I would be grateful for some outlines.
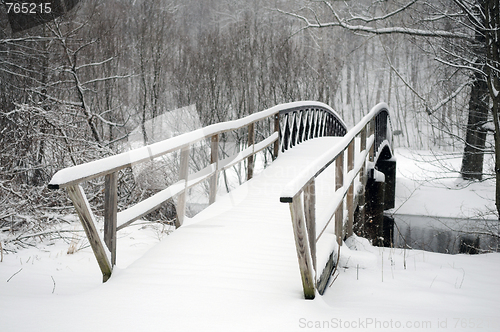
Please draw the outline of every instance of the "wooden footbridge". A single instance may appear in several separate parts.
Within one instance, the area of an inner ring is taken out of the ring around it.
[[[203,242],[202,254],[215,256],[225,268],[246,276],[255,274],[255,264],[260,261],[269,269],[279,269],[283,274],[285,257],[294,243],[298,261],[291,273],[300,275],[305,298],[312,299],[318,293],[323,295],[343,241],[355,232],[369,238],[377,244],[382,245],[384,236],[383,210],[394,206],[395,166],[392,149],[392,132],[388,107],[383,103],[376,106],[350,130],[335,111],[325,104],[316,102],[296,102],[280,105],[238,120],[216,124],[153,144],[99,160],[61,170],[54,175],[49,184],[50,189],[65,188],[75,207],[106,282],[111,277],[116,260],[117,232],[162,206],[167,200],[176,199],[176,231],[164,241],[178,234],[178,251],[165,253],[170,258],[178,254],[181,264],[189,264],[186,252],[202,238],[218,240]],[[137,204],[118,212],[118,173],[126,169],[171,154],[178,154],[178,181]],[[187,193],[189,189],[204,182],[208,184],[210,206],[186,223],[185,217]],[[221,173],[239,163],[245,165],[247,182],[223,197],[217,195]],[[104,217],[98,219],[93,212],[85,194],[82,183],[104,176]],[[246,138],[238,151],[231,156],[221,153],[221,144],[225,137],[233,132],[244,133]],[[194,170],[189,166],[194,146],[205,141],[210,159],[203,168]],[[258,153],[270,155],[272,161],[259,175],[253,177]],[[213,274],[212,267],[199,264],[193,274],[205,279]],[[250,239],[260,245],[242,250]],[[283,245],[268,245],[278,238],[282,240]]]

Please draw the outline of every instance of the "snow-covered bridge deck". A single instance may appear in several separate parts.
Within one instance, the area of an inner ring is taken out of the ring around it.
[[[359,217],[364,225],[364,190],[369,171],[374,174],[380,156],[392,165],[392,134],[387,106],[382,103],[376,106],[349,131],[339,115],[327,105],[316,102],[297,102],[282,105],[236,120],[217,124],[123,153],[58,171],[50,181],[49,188],[56,189],[66,188],[79,216],[102,273],[104,282],[111,276],[117,255],[117,232],[158,208],[169,199],[177,197],[176,210],[177,214],[176,227],[189,228],[184,224],[187,193],[190,188],[204,181],[209,182],[209,201],[212,206],[201,215],[205,218],[214,210],[218,213],[230,207],[235,198],[243,195],[241,211],[237,209],[228,216],[237,225],[245,220],[260,221],[273,225],[269,220],[291,219],[292,227],[303,291],[305,299],[314,299],[317,290],[322,295],[335,265],[335,248],[341,246],[344,239],[352,236],[356,205],[360,204]],[[118,212],[118,171],[161,157],[172,152],[180,152],[178,181],[136,204]],[[243,162],[248,181],[253,177],[256,153],[270,151],[274,164],[264,172],[269,179],[252,181],[224,199],[229,202],[216,202],[219,174],[233,165]],[[104,237],[99,233],[96,218],[80,183],[104,176]],[[247,140],[235,155],[220,157],[220,137],[241,129],[247,131]],[[191,150],[196,142],[209,141],[210,151],[210,163],[202,169],[190,172],[189,162]],[[371,215],[369,228],[377,228],[376,239],[382,229],[381,212]],[[236,230],[228,233],[232,238],[243,236],[238,242],[245,243],[250,230]],[[278,202],[289,204],[289,218],[285,218],[287,209]],[[320,180],[330,173],[334,175],[331,181]],[[270,241],[260,236],[255,238],[261,243]],[[211,234],[205,234],[206,241],[213,241]],[[279,211],[286,213],[280,217],[273,216]],[[373,200],[372,206],[385,206]],[[391,177],[395,178],[395,167],[392,167]],[[219,237],[227,233],[221,228]],[[216,241],[213,250],[220,250]],[[260,232],[266,233],[260,227],[254,227]],[[277,237],[282,231],[271,233]],[[233,255],[238,251],[229,250]],[[260,136],[256,143],[256,133]],[[244,257],[241,252],[236,257]]]
[[[170,316],[192,311],[193,320],[216,313],[229,320],[238,303],[252,301],[259,303],[268,303],[287,296],[292,302],[303,298],[289,207],[279,201],[281,191],[294,175],[340,138],[319,138],[304,143],[283,154],[264,171],[228,194],[218,198],[217,202],[208,207],[167,237],[138,261],[112,277],[108,283],[112,287],[116,284],[126,283],[134,293],[132,299],[151,296],[142,292],[150,288],[150,284],[155,284],[161,304]]]

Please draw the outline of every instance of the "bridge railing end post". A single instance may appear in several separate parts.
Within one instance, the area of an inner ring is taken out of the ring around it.
[[[111,264],[114,266],[116,263],[116,256],[117,234],[117,172],[115,172],[105,175],[104,219],[104,241],[111,253]]]

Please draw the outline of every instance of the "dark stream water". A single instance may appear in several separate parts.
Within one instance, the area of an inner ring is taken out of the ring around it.
[[[393,239],[395,248],[409,248],[449,254],[466,253],[472,254],[490,251],[499,251],[500,240],[498,236],[500,228],[500,223],[496,220],[471,219],[449,218],[395,214],[393,217],[395,222]]]

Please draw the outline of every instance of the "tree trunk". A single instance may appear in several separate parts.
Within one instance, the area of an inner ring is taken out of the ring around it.
[[[475,79],[472,87],[469,105],[469,111],[468,122],[466,132],[466,139],[461,170],[461,174],[464,179],[471,180],[482,180],[483,168],[484,154],[487,131],[483,126],[487,122],[489,109],[489,94],[487,82],[485,81],[484,76],[479,73],[475,73]]]
[[[488,45],[484,27],[486,27],[486,19],[483,15],[485,7],[485,0],[478,0],[478,5],[482,9],[476,13],[478,20],[482,22],[482,28],[476,27],[475,32],[475,42],[473,46],[475,53],[478,57],[476,61],[476,66],[481,72],[476,71],[474,74],[474,81],[472,86],[469,104],[469,111],[468,122],[466,132],[466,139],[462,163],[461,172],[462,177],[467,180],[482,180],[483,170],[484,154],[486,141],[487,131],[484,127],[488,119],[489,109],[489,87],[485,77],[482,72],[485,70],[484,60],[487,55]]]

